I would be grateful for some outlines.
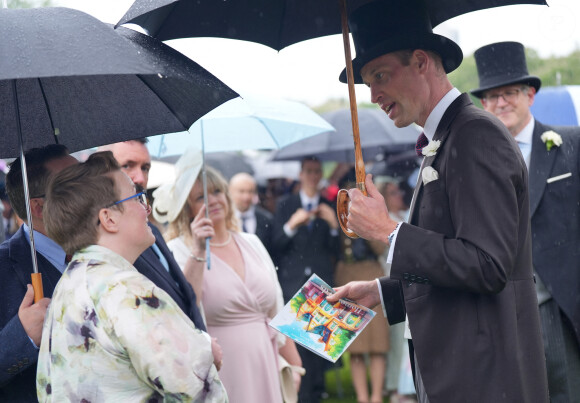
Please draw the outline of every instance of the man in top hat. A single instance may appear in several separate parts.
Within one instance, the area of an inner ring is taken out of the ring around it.
[[[361,237],[391,243],[387,263],[391,265],[390,276],[373,281],[349,283],[327,298],[330,303],[344,296],[370,307],[382,302],[389,324],[405,321],[419,402],[436,403],[461,402],[548,402],[547,384],[531,260],[531,236],[529,220],[528,176],[525,163],[514,140],[501,121],[473,105],[467,94],[460,94],[446,76],[462,62],[462,53],[456,43],[433,32],[421,0],[383,0],[362,6],[351,14],[349,21],[356,49],[353,65],[355,80],[369,85],[372,102],[377,103],[400,128],[415,123],[424,128],[416,147],[424,158],[410,211],[409,222],[399,224],[390,217],[383,198],[368,175],[365,182],[368,198],[357,189],[348,190],[351,201],[347,226]]]
[[[517,142],[521,150],[529,170],[529,183],[533,265],[536,273],[536,291],[538,299],[548,377],[549,392],[552,403],[577,401],[580,396],[580,300],[577,295],[580,288],[580,203],[580,127],[553,127],[545,125],[533,118],[530,108],[541,85],[540,78],[528,74],[523,44],[515,42],[502,42],[484,46],[474,53],[481,87],[470,92],[480,99],[485,110],[495,115],[503,122]]]

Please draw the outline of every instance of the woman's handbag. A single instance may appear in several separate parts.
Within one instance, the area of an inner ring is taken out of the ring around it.
[[[284,403],[298,403],[298,392],[295,387],[293,372],[296,372],[303,376],[306,372],[304,368],[296,366],[291,365],[280,355],[278,355],[278,362],[280,370],[280,382],[283,399]]]

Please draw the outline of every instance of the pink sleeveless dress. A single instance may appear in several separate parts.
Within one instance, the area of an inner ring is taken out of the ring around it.
[[[231,403],[273,403],[282,402],[277,363],[276,332],[268,326],[269,319],[276,314],[276,284],[273,284],[270,262],[264,262],[249,241],[240,234],[232,234],[240,249],[245,263],[245,280],[242,280],[232,268],[213,254],[211,270],[204,272],[203,295],[203,304],[209,334],[217,339],[223,350],[223,363],[219,376],[227,392]]]

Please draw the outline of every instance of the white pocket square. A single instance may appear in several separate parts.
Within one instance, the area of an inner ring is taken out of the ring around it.
[[[572,176],[572,173],[570,172],[565,174],[564,174],[553,177],[547,179],[547,183],[552,183]]]
[[[424,185],[428,184],[428,183],[438,179],[439,178],[438,173],[435,169],[430,166],[428,166],[422,169],[422,180]]]

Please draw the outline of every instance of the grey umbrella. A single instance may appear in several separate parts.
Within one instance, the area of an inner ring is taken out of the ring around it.
[[[300,160],[307,156],[314,156],[323,161],[355,162],[355,156],[352,150],[353,144],[353,134],[350,109],[340,109],[340,110],[324,113],[320,115],[335,128],[337,132],[328,132],[305,139],[285,147],[275,152],[271,159],[276,161],[291,160]],[[397,153],[414,149],[415,141],[420,132],[419,128],[412,126],[398,129],[382,110],[366,108],[358,109],[361,148],[364,160],[369,161],[373,160],[379,155]]]
[[[196,120],[220,104],[238,95],[232,90],[204,69],[178,52],[150,37],[125,28],[117,30],[80,11],[63,8],[40,8],[36,9],[0,9],[0,134],[0,158],[21,157],[23,161],[23,176],[29,223],[33,235],[24,154],[24,150],[53,143],[63,144],[73,151],[116,142],[170,132],[187,130]],[[33,236],[31,236],[31,248],[35,280],[38,273]],[[41,294],[42,288],[33,281],[36,301]]]

